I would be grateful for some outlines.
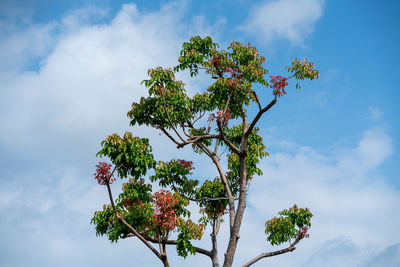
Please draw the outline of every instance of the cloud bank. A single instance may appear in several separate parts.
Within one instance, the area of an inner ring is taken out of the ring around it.
[[[242,30],[253,35],[258,39],[266,42],[270,42],[275,39],[286,40],[293,44],[303,44],[306,38],[308,38],[314,30],[316,22],[322,17],[324,1],[322,0],[274,0],[272,1],[265,1],[260,4],[257,4],[253,6],[246,20],[241,26]]]
[[[259,248],[268,247],[264,251],[276,250],[277,248],[266,245],[265,236],[261,235],[264,229],[263,222],[276,215],[278,211],[291,206],[295,203],[301,206],[310,208],[314,215],[309,240],[305,239],[298,247],[294,255],[270,260],[280,266],[296,266],[300,265],[315,266],[357,266],[362,264],[374,254],[400,241],[400,236],[395,222],[400,219],[400,193],[384,183],[379,174],[379,167],[393,152],[393,146],[391,138],[381,128],[373,128],[364,132],[356,147],[346,147],[334,148],[329,154],[320,152],[314,148],[293,146],[285,152],[276,153],[266,160],[262,167],[264,175],[254,180],[249,193],[249,208],[246,222],[251,226],[242,232],[244,254],[255,255],[263,250]],[[387,262],[398,262],[397,257],[389,253],[392,257],[386,258]],[[266,220],[259,220],[261,213]],[[372,263],[378,259],[371,259]]]

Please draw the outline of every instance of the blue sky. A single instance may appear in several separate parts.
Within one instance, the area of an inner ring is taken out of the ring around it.
[[[263,261],[256,266],[400,266],[400,234],[397,223],[400,219],[399,143],[400,139],[398,75],[400,56],[398,45],[400,38],[398,14],[400,10],[398,1],[334,1],[330,0],[220,1],[0,1],[0,180],[0,225],[4,231],[0,243],[0,266],[102,266],[130,264],[137,266],[152,266],[160,263],[136,240],[125,240],[111,245],[106,238],[96,237],[89,218],[107,201],[106,191],[96,183],[92,175],[100,142],[107,135],[116,132],[132,131],[136,135],[150,138],[158,159],[190,157],[198,167],[198,177],[215,176],[207,159],[192,154],[190,150],[178,151],[153,129],[130,127],[126,115],[131,103],[147,93],[139,84],[151,66],[175,66],[181,44],[193,35],[210,35],[224,48],[233,40],[252,43],[267,58],[266,63],[271,75],[285,75],[284,67],[294,58],[310,58],[321,72],[320,80],[303,83],[301,93],[291,86],[286,96],[260,122],[261,132],[271,156],[260,163],[265,175],[255,178],[252,183],[235,266],[239,266],[259,253],[273,249],[265,243],[264,221],[294,203],[309,207],[314,213],[310,238],[299,245],[295,252]],[[207,266],[209,260],[200,255],[183,260],[170,249],[172,266]],[[209,80],[202,76],[192,81],[186,74],[179,74],[190,94],[207,88]],[[222,228],[220,244],[224,244],[227,229]],[[209,240],[204,240],[199,245],[209,247]],[[120,181],[113,188],[115,195],[120,187]]]

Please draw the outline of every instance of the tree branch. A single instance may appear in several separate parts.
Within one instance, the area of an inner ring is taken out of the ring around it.
[[[219,160],[216,155],[212,154],[212,152],[209,147],[205,146],[204,145],[200,143],[196,143],[212,160],[216,166],[220,175],[221,180],[224,185],[225,191],[227,192],[228,198],[229,207],[230,221],[230,227],[232,228],[234,223],[235,213],[235,209],[234,198],[231,191],[224,172],[221,165],[220,164]]]
[[[272,252],[265,253],[261,253],[261,254],[252,259],[248,262],[241,267],[248,267],[258,261],[263,258],[270,257],[294,251],[296,249],[295,245],[302,239],[300,236],[298,236],[292,245],[284,249],[279,250]]]
[[[247,124],[247,117],[245,112],[243,108],[243,106],[239,106],[242,116],[243,122],[243,135],[247,129],[248,125]],[[243,149],[240,150],[243,151]]]
[[[112,207],[114,211],[114,213],[117,219],[124,225],[136,236],[160,259],[162,259],[162,255],[149,243],[147,242],[145,238],[141,235],[129,224],[121,217],[117,213],[112,194],[109,182],[107,181],[106,180],[106,184],[108,191],[108,193]]]
[[[222,141],[233,151],[238,154],[242,153],[241,152],[239,148],[238,148],[231,142],[227,139],[223,132],[223,129],[221,124],[217,119],[218,130],[219,128],[220,135],[219,135]]]
[[[194,246],[193,247],[195,248],[196,252],[207,256],[210,257],[211,257],[211,252],[205,249]],[[160,242],[162,242],[158,239],[153,238],[146,236],[142,236],[148,241],[157,244]],[[164,241],[166,245],[177,245],[177,241],[175,240],[166,240]],[[123,239],[131,237],[135,237],[137,236],[133,234],[129,234],[121,238],[123,238]]]
[[[256,116],[253,120],[249,127],[244,134],[244,137],[248,137],[256,124],[263,114],[271,108],[277,101],[276,95],[275,98],[265,107],[258,112]]]
[[[229,103],[235,89],[233,86],[232,87],[231,91],[229,95],[223,111],[223,114],[225,114],[227,109],[229,105]],[[218,130],[219,129],[221,136],[223,133],[223,128],[220,121],[219,121],[217,117]],[[217,151],[219,143],[219,138],[216,142],[214,150],[214,154],[217,154]],[[223,120],[225,121],[225,116]],[[229,121],[229,118],[228,119]]]
[[[210,120],[207,131],[205,132],[209,133],[211,129],[213,122],[215,118],[215,117],[214,113],[211,113],[210,118]]]
[[[262,109],[261,104],[260,104],[258,96],[254,90],[252,90],[252,94],[254,95],[256,102],[258,105],[260,112]]]
[[[215,235],[218,235],[221,223],[221,214],[219,214],[217,218],[217,223],[215,231]]]
[[[201,114],[201,110],[199,116],[197,119],[195,119],[191,124],[193,125],[200,119],[204,116],[205,112],[205,111],[202,113]]]
[[[181,195],[191,201],[198,202],[204,200],[211,201],[228,200],[230,199],[227,197],[215,197],[217,198],[203,197],[198,199],[189,197],[182,194]],[[238,200],[239,198],[240,197],[236,196],[235,195],[234,200]]]
[[[204,153],[212,159],[212,157],[210,149],[208,147],[201,143],[195,143]]]
[[[163,90],[159,90],[161,91],[161,94],[163,102],[163,106],[167,116],[167,118],[171,126],[179,138],[184,142],[185,142],[184,140],[179,133],[172,122],[167,109],[164,95],[162,91]]]
[[[221,165],[220,164],[219,160],[216,155],[212,155],[212,159],[217,168],[220,175],[222,181],[224,185],[225,191],[227,192],[228,198],[229,207],[230,221],[230,228],[232,229],[234,224],[235,216],[235,207],[234,198],[231,191],[224,172]]]
[[[173,137],[162,127],[160,127],[160,128],[165,135],[172,141],[176,144],[177,144],[178,148],[185,146],[183,145],[185,144],[178,141]]]

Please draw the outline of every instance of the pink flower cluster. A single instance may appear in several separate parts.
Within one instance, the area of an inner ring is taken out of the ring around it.
[[[96,173],[94,173],[95,178],[98,182],[100,185],[104,185],[107,183],[111,184],[112,183],[116,180],[110,170],[111,170],[112,165],[105,162],[99,162],[96,166]]]
[[[307,234],[307,232],[309,228],[307,226],[303,226],[299,231],[299,235],[301,239],[305,237],[305,238],[309,238],[309,234]]]

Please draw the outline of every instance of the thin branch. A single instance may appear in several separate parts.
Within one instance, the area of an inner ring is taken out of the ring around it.
[[[159,249],[162,256],[164,254],[162,248],[161,243],[161,239],[159,235],[158,241]]]
[[[161,94],[163,102],[163,106],[167,116],[167,118],[171,126],[179,138],[184,142],[185,142],[184,140],[179,133],[172,122],[171,117],[170,119],[169,113],[167,109],[165,99],[164,94],[161,89]]]
[[[209,139],[218,139],[221,137],[218,135],[213,134],[209,134],[207,135],[202,135],[194,136],[190,139],[186,141],[187,144],[194,143],[202,140]]]
[[[194,246],[193,247],[195,248],[196,252],[207,256],[211,257],[211,252],[205,249]],[[156,244],[162,241],[158,240],[160,239],[156,239],[146,236],[142,236],[148,241]],[[166,245],[177,245],[177,241],[175,240],[167,240],[163,241]],[[131,237],[135,237],[137,235],[132,234],[128,234],[128,235],[122,237],[123,239]]]
[[[203,200],[210,201],[228,200],[230,199],[227,197],[219,197],[213,198],[207,197],[197,198],[199,199],[188,197],[187,196],[180,194],[184,197],[191,201],[198,202]],[[240,197],[236,196],[235,195],[234,200],[238,200],[239,198]]]
[[[245,130],[246,132],[248,126],[247,123],[247,117],[245,112],[243,108],[243,106],[239,106],[240,111],[241,111],[243,122],[243,133],[245,133]],[[244,150],[242,149],[241,149],[242,151]],[[243,138],[242,141],[244,140]]]
[[[218,214],[217,221],[217,223],[215,231],[215,236],[218,235],[221,223],[221,214]]]
[[[172,141],[179,146],[178,147],[178,148],[183,147],[184,143],[182,143],[178,141],[173,137],[162,127],[160,127],[160,128],[165,135]]]
[[[233,85],[231,91],[229,95],[223,111],[223,114],[225,114],[229,105],[230,100],[236,88],[234,88]],[[220,121],[219,122],[217,118],[218,129],[219,129],[221,136],[223,133],[223,128]],[[217,153],[219,142],[219,140],[216,140],[214,151],[215,156]],[[224,119],[225,121],[225,116]]]
[[[222,78],[223,78],[223,73],[218,67],[215,63],[215,61],[213,64],[216,70],[219,77]]]
[[[253,120],[249,127],[244,134],[243,138],[244,137],[248,137],[256,124],[263,114],[269,110],[277,101],[276,95],[275,97],[268,105],[258,112],[256,116]]]
[[[203,115],[200,110],[200,114],[198,118],[194,120],[191,124],[193,125],[200,119],[204,116],[205,112],[204,110]]]
[[[200,143],[196,143],[213,161],[217,168],[221,179],[228,196],[229,209],[230,219],[230,227],[232,228],[234,223],[235,213],[235,209],[234,198],[231,191],[224,172],[217,156],[212,154],[212,152],[209,147],[206,146]]]
[[[211,157],[218,170],[219,173],[222,181],[224,185],[225,191],[227,192],[228,198],[229,207],[230,221],[230,228],[232,229],[234,224],[235,216],[235,207],[234,198],[232,194],[231,190],[227,181],[226,176],[220,164],[219,160],[216,155],[214,155]]]
[[[294,251],[296,249],[295,245],[302,239],[300,236],[298,236],[292,245],[284,249],[279,250],[272,252],[265,253],[261,253],[261,254],[252,259],[248,262],[241,267],[248,267],[258,261],[263,258],[270,257]]]
[[[260,112],[262,109],[261,104],[260,104],[258,96],[254,90],[252,90],[252,94],[254,95],[256,102],[258,105]]]
[[[181,127],[183,131],[183,132],[185,135],[186,136],[190,139],[191,138],[193,138],[193,136],[187,133],[185,129],[185,125],[182,124]]]
[[[220,158],[226,151],[228,147],[226,147],[224,151],[218,156]]]
[[[176,144],[178,148],[181,148],[189,144],[195,143],[202,140],[209,139],[216,139],[221,137],[218,135],[206,135],[196,136],[186,135],[191,138],[183,141],[185,142],[180,142],[178,141],[173,137],[162,127],[160,127],[160,128],[166,136]],[[190,126],[190,127],[194,128],[191,126]],[[186,132],[185,134],[187,134]]]
[[[161,257],[160,253],[141,235],[129,224],[121,217],[118,214],[116,210],[115,204],[113,199],[111,190],[109,182],[107,180],[106,184],[108,191],[109,196],[112,207],[114,211],[114,213],[118,220],[124,225],[136,236],[154,253],[157,257],[161,259],[162,255]]]
[[[240,150],[232,143],[225,137],[222,131],[222,126],[221,126],[219,121],[217,119],[218,128],[219,126],[220,134],[218,135],[210,134],[197,136],[193,136],[193,137],[185,141],[185,143],[180,143],[175,140],[176,141],[172,140],[177,144],[178,144],[178,148],[184,147],[185,145],[193,143],[200,144],[196,142],[198,142],[202,140],[211,139],[220,139],[235,152],[239,154],[240,152]],[[189,124],[189,127],[193,128],[195,127],[191,124]],[[210,150],[210,154],[209,156],[211,157],[212,152]],[[211,127],[211,123],[210,126],[208,127]]]
[[[212,159],[211,151],[210,151],[208,147],[201,143],[195,143],[204,153]]]
[[[211,116],[208,128],[206,132],[207,133],[209,133],[211,129],[213,122],[215,118],[215,117],[214,113],[211,113],[210,117]]]
[[[223,132],[223,129],[221,124],[217,119],[218,130],[219,128],[220,133],[220,137],[229,148],[236,153],[239,154],[241,153],[240,149],[238,148],[231,142],[227,139]]]

